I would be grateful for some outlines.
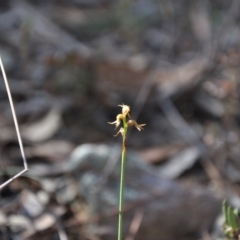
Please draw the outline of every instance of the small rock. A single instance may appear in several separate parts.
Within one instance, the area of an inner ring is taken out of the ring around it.
[[[25,191],[23,195],[22,201],[22,205],[25,210],[28,214],[29,216],[34,217],[35,217],[41,214],[44,210],[44,206],[39,200],[37,196],[33,192]]]
[[[25,229],[28,229],[30,227],[30,223],[29,219],[22,215],[12,215],[8,217],[8,224],[13,232],[17,232],[21,231]]]

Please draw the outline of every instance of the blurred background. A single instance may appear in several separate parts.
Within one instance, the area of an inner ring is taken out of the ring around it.
[[[240,157],[239,131],[240,115],[239,97],[240,31],[240,1],[208,0],[26,0],[0,0],[0,52],[9,82],[23,140],[29,171],[0,191],[0,240],[42,239],[53,240],[105,240],[116,239],[121,137],[113,137],[117,130],[107,122],[113,122],[121,109],[118,105],[123,103],[131,107],[131,116],[139,122],[147,124],[141,133],[132,128],[128,136],[128,153],[124,218],[124,239],[135,240],[210,240],[221,236],[221,202],[226,197],[234,206],[239,207]],[[23,169],[23,165],[6,90],[1,74],[0,85],[0,179],[1,184]]]

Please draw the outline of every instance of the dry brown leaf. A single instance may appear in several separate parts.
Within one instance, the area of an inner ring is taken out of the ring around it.
[[[177,152],[182,149],[183,149],[184,146],[182,145],[169,145],[167,146],[161,146],[148,148],[138,152],[140,153],[140,154],[143,159],[150,163],[159,163],[166,160],[168,158],[172,156]]]
[[[59,128],[61,124],[61,119],[60,112],[56,109],[52,109],[44,118],[35,123],[24,125],[21,129],[22,136],[26,139],[33,142],[40,142],[48,139],[54,135]]]

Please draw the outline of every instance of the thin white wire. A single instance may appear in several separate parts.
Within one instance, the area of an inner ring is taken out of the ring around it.
[[[2,61],[1,56],[0,57],[0,65],[3,77],[5,84],[10,105],[13,118],[16,131],[19,145],[24,166],[24,170],[20,172],[2,184],[0,186],[0,190],[15,179],[17,178],[28,170],[27,161],[25,155],[24,150],[20,133],[18,124],[16,115],[12,98],[11,93],[6,75]]]

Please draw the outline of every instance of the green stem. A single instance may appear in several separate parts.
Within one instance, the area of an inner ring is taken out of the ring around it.
[[[126,140],[128,127],[126,121],[126,119],[123,119],[124,132],[123,136],[122,151],[121,168],[120,185],[119,205],[119,215],[118,232],[118,240],[122,240],[123,218],[123,214],[124,196],[124,191],[125,173],[126,153]]]

